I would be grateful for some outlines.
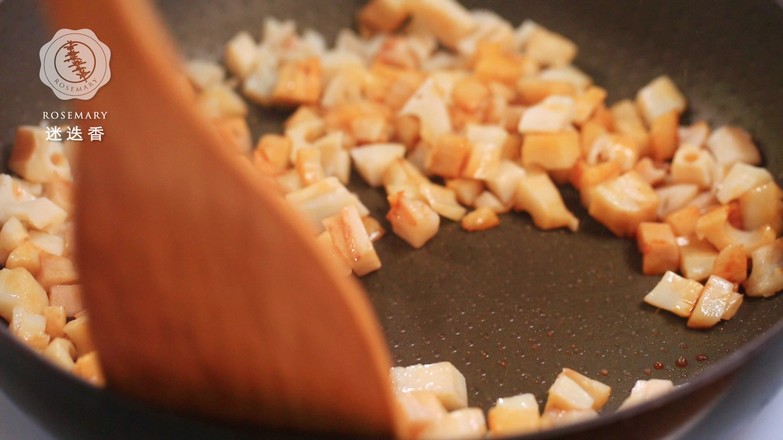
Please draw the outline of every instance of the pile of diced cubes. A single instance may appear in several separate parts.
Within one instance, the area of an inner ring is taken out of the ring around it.
[[[72,178],[70,159],[72,145],[49,141],[44,128],[33,126],[21,126],[17,130],[9,167],[18,177],[5,174],[0,175],[0,260],[4,266],[0,271],[0,316],[8,322],[11,334],[58,366],[94,384],[103,384],[103,378],[88,328],[88,317],[82,304],[78,275],[73,262],[74,249],[71,194]]]
[[[247,32],[240,32],[225,46],[225,68],[209,61],[192,61],[187,67],[199,103],[238,150],[249,155],[259,171],[272,177],[282,194],[320,230],[318,241],[345,274],[364,275],[382,267],[372,242],[385,235],[381,224],[346,186],[353,168],[369,185],[384,188],[390,206],[386,217],[394,233],[417,249],[437,235],[441,221],[458,221],[467,232],[497,227],[504,212],[526,212],[538,228],[578,230],[580,220],[566,207],[558,185],[573,185],[590,215],[618,237],[636,238],[643,257],[643,274],[665,276],[645,301],[688,319],[688,327],[707,328],[734,316],[745,296],[771,296],[783,288],[782,193],[770,172],[760,166],[761,156],[749,133],[736,126],[711,127],[705,120],[683,125],[680,119],[688,103],[670,77],[660,76],[641,88],[634,98],[607,104],[607,92],[571,63],[578,52],[575,43],[529,20],[515,28],[503,18],[486,10],[469,11],[453,0],[373,0],[357,13],[361,36],[347,29],[338,34],[334,48],[327,48],[323,36],[309,29],[299,34],[293,22],[267,19],[259,42]],[[240,95],[259,105],[297,107],[280,134],[265,134],[253,145],[245,120],[246,106]]]
[[[538,401],[533,394],[525,393],[499,399],[486,416],[480,408],[468,407],[468,398],[465,378],[450,362],[442,362],[433,364],[393,368],[391,374],[395,395],[403,422],[400,434],[403,438],[416,439],[472,439],[485,437],[488,432],[490,437],[524,434],[566,425],[595,417],[609,399],[612,388],[596,380],[591,379],[571,369],[564,368],[549,388],[543,413],[540,409]],[[672,381],[653,379],[637,381],[629,397],[619,406],[621,410],[654,398],[673,389]]]

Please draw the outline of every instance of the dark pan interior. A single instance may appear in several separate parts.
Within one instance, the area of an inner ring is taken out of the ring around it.
[[[391,234],[376,244],[385,268],[362,279],[375,306],[396,365],[450,360],[467,376],[470,404],[488,409],[496,398],[530,391],[542,399],[561,367],[573,368],[614,387],[608,409],[612,410],[624,399],[637,379],[662,378],[681,384],[696,378],[702,388],[727,376],[773,332],[779,332],[783,306],[782,298],[746,300],[736,317],[707,332],[686,329],[684,320],[642,304],[642,297],[659,279],[640,275],[641,260],[632,241],[617,239],[585,214],[574,191],[565,190],[566,203],[583,220],[578,234],[563,231],[543,232],[535,229],[526,214],[503,215],[500,228],[474,234],[465,233],[454,223],[444,220],[440,233],[425,248],[415,251]],[[764,152],[765,164],[781,182],[783,178],[783,121],[780,116],[783,99],[783,9],[772,0],[720,1],[658,1],[618,2],[610,0],[579,2],[561,0],[485,1],[464,1],[469,7],[495,10],[516,25],[528,17],[574,40],[581,49],[575,63],[609,91],[609,102],[629,97],[655,76],[668,73],[685,93],[691,106],[685,120],[705,119],[715,126],[726,123],[738,124],[752,133]],[[158,2],[186,56],[219,59],[223,43],[239,30],[259,31],[264,15],[296,19],[302,28],[310,27],[332,37],[339,28],[349,26],[361,1],[280,0],[207,2]],[[14,56],[15,67],[0,84],[0,141],[6,154],[16,125],[38,122],[42,112],[63,106],[37,81],[39,46],[50,37],[21,0],[7,0],[0,8],[0,53]],[[279,130],[285,112],[254,109],[250,118],[254,135]],[[383,220],[387,206],[382,192],[365,187],[355,175],[352,185],[378,218]],[[680,356],[688,361],[685,367],[675,366]],[[698,362],[697,355],[705,355],[709,360]],[[611,422],[623,424],[616,416]]]

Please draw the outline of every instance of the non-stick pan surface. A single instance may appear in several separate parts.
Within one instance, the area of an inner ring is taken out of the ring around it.
[[[470,403],[488,409],[497,398],[530,391],[541,399],[562,367],[575,369],[614,387],[608,410],[616,408],[638,379],[661,378],[688,385],[670,396],[640,408],[540,436],[563,435],[641,437],[662,436],[698,413],[724,389],[734,371],[768,339],[782,332],[783,298],[747,299],[735,318],[709,331],[688,330],[681,319],[642,304],[642,297],[658,280],[640,275],[640,259],[633,241],[617,239],[585,214],[574,191],[565,190],[566,203],[582,220],[579,233],[537,230],[525,214],[503,215],[500,227],[476,235],[465,233],[455,224],[445,220],[438,235],[425,248],[415,251],[391,234],[377,244],[384,268],[362,279],[382,322],[395,363],[402,365],[450,360],[467,378]],[[690,108],[685,120],[738,124],[751,132],[762,149],[766,165],[780,181],[783,170],[783,9],[773,1],[658,1],[620,2],[604,0],[585,2],[542,0],[505,1],[465,1],[466,6],[494,10],[516,25],[528,17],[575,40],[581,49],[575,63],[609,91],[609,102],[634,96],[637,89],[662,73],[669,74],[689,98]],[[55,431],[74,438],[161,436],[206,437],[224,431],[220,428],[131,405],[105,392],[91,390],[35,360],[4,333],[0,339],[0,384]],[[279,1],[220,1],[158,2],[186,56],[219,59],[223,43],[239,30],[259,31],[264,17],[290,18],[330,36],[349,25],[361,1],[280,0]],[[42,112],[62,106],[38,80],[38,49],[49,37],[26,1],[6,0],[0,7],[0,48],[6,67],[0,86],[4,104],[0,110],[0,140],[7,151],[15,125],[38,122]],[[250,120],[255,134],[279,130],[285,112],[254,109]],[[382,192],[366,187],[354,176],[353,187],[380,220],[388,209]],[[55,400],[36,395],[44,390],[55,394],[64,408],[49,407]],[[75,412],[87,415],[77,422],[68,417]]]

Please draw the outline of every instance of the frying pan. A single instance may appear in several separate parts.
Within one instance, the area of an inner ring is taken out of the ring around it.
[[[611,385],[614,394],[601,418],[525,438],[659,438],[701,415],[722,395],[738,370],[783,331],[783,298],[747,299],[734,319],[705,332],[686,329],[683,320],[643,304],[642,297],[658,280],[640,275],[640,258],[632,241],[617,239],[585,214],[574,191],[564,190],[567,205],[583,220],[579,233],[535,230],[526,214],[503,215],[500,228],[474,234],[463,233],[456,223],[444,222],[441,232],[423,249],[415,251],[391,234],[376,244],[384,269],[362,279],[383,327],[396,365],[450,360],[467,378],[470,404],[488,409],[496,398],[530,391],[541,399],[562,367],[572,368]],[[780,182],[783,171],[783,120],[783,8],[772,0],[653,1],[621,2],[606,0],[579,2],[560,0],[464,1],[466,7],[492,9],[516,25],[528,17],[574,40],[581,48],[575,63],[609,91],[609,102],[633,96],[639,88],[661,73],[669,74],[690,99],[685,121],[707,120],[715,126],[732,123],[750,130],[763,152],[766,165]],[[109,391],[94,389],[48,365],[15,341],[4,329],[0,331],[0,386],[22,407],[58,436],[77,439],[102,438],[310,438],[305,434],[270,431],[191,418],[144,406]],[[340,28],[349,26],[361,0],[215,1],[159,2],[159,7],[187,57],[219,59],[223,43],[239,30],[259,31],[263,17],[294,18],[302,28],[311,27],[332,38]],[[0,82],[0,146],[5,160],[13,140],[14,126],[39,122],[42,112],[64,108],[38,80],[38,50],[51,36],[29,1],[7,0],[0,4],[0,47],[4,69]],[[612,412],[627,395],[636,379],[666,378],[684,386],[661,398],[617,414]],[[255,136],[278,130],[287,113],[253,108],[249,119]],[[366,186],[354,175],[352,185],[377,218],[383,219],[387,208],[383,194]],[[687,366],[677,366],[678,358],[687,359]]]

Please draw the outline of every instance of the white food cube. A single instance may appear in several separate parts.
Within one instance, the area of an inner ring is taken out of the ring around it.
[[[343,148],[344,134],[339,132],[335,132],[325,136],[312,144],[314,148],[317,148],[321,153],[321,165],[326,176],[332,176],[337,177],[344,185],[349,183],[351,168],[351,157],[348,151]]]
[[[417,186],[421,184],[429,183],[429,179],[422,174],[416,166],[406,159],[400,158],[389,165],[384,173],[382,180],[383,184],[387,189],[387,194],[392,194],[392,192],[388,190],[389,185],[410,185]]]
[[[625,409],[638,404],[651,400],[672,390],[674,386],[672,382],[668,380],[654,379],[649,380],[640,380],[636,382],[629,396],[621,405],[618,409]]]
[[[81,287],[77,284],[71,284],[67,285],[53,285],[50,289],[49,297],[51,306],[60,306],[64,308],[65,313],[68,318],[74,317],[85,309],[84,308],[81,297]]]
[[[463,172],[464,177],[476,179],[485,179],[490,177],[500,163],[503,146],[508,136],[507,132],[501,126],[486,126],[471,124],[466,128],[466,135],[472,146],[468,159]]]
[[[761,156],[749,133],[739,127],[727,126],[722,126],[714,131],[708,138],[706,142],[707,147],[715,157],[718,163],[725,165],[730,165],[737,162],[741,162],[753,165],[758,165],[761,161]]]
[[[485,417],[483,411],[479,408],[466,408],[451,412],[431,424],[420,433],[420,439],[425,440],[441,440],[476,439],[482,438],[487,432]]]
[[[212,61],[196,59],[188,61],[185,65],[185,72],[191,82],[197,89],[202,91],[212,86],[218,85],[222,83],[225,77],[225,70],[218,64]]]
[[[671,271],[667,271],[659,282],[644,298],[645,302],[655,307],[669,311],[681,317],[689,317],[704,286],[698,282],[684,278],[677,274]]]
[[[42,353],[45,358],[66,371],[71,371],[75,364],[74,359],[76,354],[74,346],[69,340],[62,338],[54,338],[47,346]]]
[[[298,172],[295,169],[291,168],[274,177],[277,187],[283,194],[287,194],[292,193],[303,188],[302,184],[300,180]]]
[[[223,84],[209,86],[198,95],[197,100],[199,108],[203,110],[209,118],[218,119],[216,118],[246,117],[248,110],[245,101],[235,92],[233,88]]]
[[[382,184],[383,176],[388,167],[396,160],[404,157],[406,150],[405,146],[401,144],[391,143],[379,144],[367,145],[354,148],[350,151],[351,158],[358,172],[367,183],[374,187]]]
[[[26,269],[32,274],[38,274],[41,268],[40,259],[43,252],[38,248],[27,241],[25,241],[14,249],[9,255],[5,263],[5,267],[9,269],[22,268]]]
[[[322,231],[315,239],[316,245],[322,249],[329,256],[329,260],[337,273],[344,276],[348,276],[353,273],[351,268],[348,264],[343,255],[335,246],[330,233],[326,231]]]
[[[18,306],[24,307],[28,312],[36,314],[41,314],[44,308],[50,304],[46,292],[30,273],[27,269],[21,268],[4,268],[0,270],[0,314],[5,320],[10,322],[12,317],[14,308]]]
[[[692,312],[687,322],[687,326],[691,328],[708,328],[713,326],[719,322],[728,308],[730,299],[732,298],[735,288],[733,283],[715,275],[711,275],[706,283]]]
[[[419,185],[418,190],[420,195],[434,211],[444,217],[454,221],[459,221],[466,214],[467,210],[457,202],[456,193],[451,189],[435,184],[429,183]]]
[[[432,79],[427,79],[404,105],[398,115],[411,115],[416,116],[419,120],[422,139],[431,144],[434,144],[440,136],[446,133],[451,132],[452,128],[449,112],[444,99]]]
[[[472,31],[466,36],[460,39],[457,45],[457,52],[462,55],[469,56],[474,55],[477,49],[482,43],[489,42],[496,44],[502,47],[511,49],[514,44],[514,31],[510,24],[504,19],[493,12],[485,10],[474,10],[469,12],[474,21],[475,25]]]
[[[718,255],[718,251],[713,246],[706,242],[695,240],[690,240],[680,246],[680,271],[687,279],[697,281],[702,281],[707,279],[711,273],[716,259]]]
[[[638,91],[636,98],[637,105],[649,126],[660,116],[673,110],[682,113],[685,109],[687,104],[685,98],[674,83],[669,77],[664,75],[657,78]]]
[[[346,262],[359,277],[381,268],[381,262],[355,206],[349,204],[337,214],[322,221],[326,231],[330,234],[334,245]]]
[[[73,343],[76,349],[78,356],[83,356],[95,350],[91,335],[89,332],[89,323],[88,316],[85,314],[74,319],[67,323],[63,329],[64,332]]]
[[[783,239],[778,239],[773,243],[759,248],[751,253],[752,265],[752,269],[750,275],[744,284],[746,294],[749,296],[760,297],[770,297],[783,290]]]
[[[0,263],[5,263],[10,253],[28,238],[28,232],[20,220],[15,217],[10,217],[3,225],[0,231]]]
[[[573,131],[565,131],[552,133],[531,133],[524,136],[521,154],[522,164],[525,168],[542,168],[548,171],[570,173],[570,169],[575,165],[582,155],[578,133]],[[631,162],[636,162],[635,154]],[[616,161],[614,157],[611,159]]]
[[[103,387],[105,384],[105,380],[96,351],[92,351],[92,352],[79,356],[71,372],[78,377],[83,379],[97,387]]]
[[[15,216],[24,223],[40,230],[48,230],[56,228],[64,223],[68,215],[66,211],[46,197],[40,197],[33,200],[25,201],[7,206],[7,213],[11,216]]]
[[[518,39],[524,41],[525,54],[541,65],[550,66],[564,66],[570,64],[576,56],[578,49],[575,43],[559,34],[550,31],[538,25],[530,26],[525,29],[521,28],[517,34]],[[524,35],[526,30],[529,35]]]
[[[716,169],[716,164],[714,159],[708,151],[688,144],[683,144],[676,150],[671,166],[671,174],[672,182],[677,183],[688,183],[697,185],[701,189],[708,189],[712,186]]]
[[[241,89],[244,96],[252,101],[262,105],[267,105],[271,102],[273,94],[279,78],[278,65],[279,61],[278,57],[266,48],[262,47],[257,52],[254,65],[244,78]]]
[[[659,204],[657,212],[658,217],[662,219],[670,214],[687,206],[699,193],[699,188],[696,184],[684,183],[664,186],[654,189],[659,200]]]
[[[655,221],[657,215],[658,203],[657,195],[650,185],[645,181],[634,170],[617,177],[603,182],[595,186],[590,197],[589,214],[606,226],[617,236],[634,236],[639,224],[648,221]]]
[[[526,174],[524,169],[515,163],[509,160],[501,160],[499,164],[485,181],[487,186],[503,204],[507,205],[513,202],[520,181]]]
[[[364,78],[367,73],[363,67],[358,67],[350,65],[336,71],[327,82],[320,101],[322,107],[327,108],[331,108],[340,105],[360,101],[362,98],[362,86]]]
[[[679,127],[678,132],[678,136],[681,145],[686,144],[692,145],[698,147],[703,147],[710,133],[710,126],[704,121],[700,121],[689,126]]]
[[[405,367],[392,367],[391,376],[394,393],[398,394],[421,391],[432,392],[448,410],[467,408],[467,391],[465,378],[449,361],[430,364],[421,364]]]
[[[639,147],[636,140],[632,137],[628,135],[605,134],[596,138],[588,148],[586,155],[587,163],[593,165],[601,163],[612,162],[617,163],[622,171],[628,171],[637,168],[636,166],[639,162]]]
[[[492,192],[488,191],[483,191],[475,200],[473,206],[477,209],[487,209],[491,210],[494,214],[500,214],[508,212],[510,209],[510,204],[503,204]]]
[[[528,108],[523,113],[518,126],[518,131],[523,134],[527,133],[546,132],[560,132],[565,130],[570,127],[574,117],[575,111],[575,103],[574,99],[568,96],[549,96],[536,105]]]
[[[779,234],[783,229],[783,193],[775,182],[770,182],[745,192],[739,199],[739,205],[744,228],[752,230],[767,225],[771,227]],[[2,231],[0,231],[0,237],[2,237]]]
[[[547,411],[554,409],[567,410],[565,411],[576,410],[583,410],[592,409],[595,403],[595,399],[575,381],[564,374],[560,374],[556,379],[549,389],[545,409]]]
[[[573,410],[551,409],[545,411],[541,416],[541,425],[542,429],[550,429],[577,423],[597,417],[598,413],[593,409]]]
[[[72,284],[78,282],[78,276],[73,261],[69,258],[45,253],[41,253],[40,258],[40,270],[37,274],[37,279],[41,286],[48,291],[52,286],[60,284]]]
[[[66,159],[63,149],[63,144],[59,142],[51,142],[46,140],[46,132],[42,127],[28,126],[21,126],[17,128],[14,144],[8,164],[9,168],[29,182],[42,183],[51,181],[56,174],[70,181],[71,177],[71,171],[69,163]]]
[[[718,187],[716,195],[717,200],[722,204],[726,204],[731,201],[739,198],[748,191],[772,181],[773,178],[769,171],[764,168],[754,166],[740,162],[736,162],[730,169]]]
[[[9,329],[12,334],[29,346],[37,350],[41,350],[45,349],[49,342],[50,338],[46,331],[46,320],[43,315],[30,312],[24,305],[19,305],[13,308],[12,315],[12,319],[10,320]]]
[[[254,39],[248,32],[243,31],[236,34],[233,38],[229,40],[225,47],[225,63],[229,71],[240,79],[244,79],[251,71],[255,65],[258,53],[258,47]]]
[[[413,198],[404,192],[391,193],[388,197],[390,209],[386,216],[392,225],[393,232],[415,248],[419,248],[436,235],[440,224],[440,216],[429,205],[422,201]]]
[[[566,207],[559,191],[546,172],[536,171],[529,171],[519,182],[519,186],[516,193],[514,209],[528,212],[531,216],[535,225],[544,230],[566,227],[572,231],[577,231],[580,222]]]
[[[63,237],[56,235],[38,231],[30,231],[28,240],[29,242],[43,251],[56,256],[62,256],[65,249],[65,240]]]
[[[454,0],[418,0],[407,2],[407,5],[415,19],[436,36],[440,42],[451,48],[455,48],[461,39],[469,34],[476,26],[474,19],[468,11],[458,2]]]
[[[488,413],[488,420],[489,430],[492,436],[499,436],[520,434],[539,431],[541,423],[538,402],[533,394],[526,393],[510,397],[502,398],[498,399],[495,406],[490,409]]]
[[[631,136],[637,145],[637,150],[643,155],[649,151],[649,135],[643,120],[639,113],[638,107],[631,101],[626,99],[617,102],[610,107],[614,130],[618,133]]]
[[[469,206],[473,206],[475,200],[484,191],[484,185],[482,181],[465,178],[457,178],[457,179],[446,180],[446,186],[454,191],[457,197],[457,199],[462,205]]]
[[[366,28],[371,31],[376,32],[392,32],[402,25],[409,15],[409,9],[405,0],[372,0],[365,5],[360,11],[357,16],[359,22],[362,29]]]
[[[421,431],[439,419],[447,415],[448,413],[436,395],[430,392],[424,391],[414,391],[395,395],[395,399],[400,415],[403,420],[402,425],[402,438],[418,438]]]
[[[352,205],[356,208],[360,216],[368,215],[369,211],[354,194],[350,193],[344,185],[335,177],[328,177],[304,188],[286,194],[286,200],[308,218],[316,229],[320,231],[323,227],[321,221],[340,212],[345,206]]]
[[[572,65],[564,65],[566,66],[551,67],[544,70],[539,73],[538,78],[545,81],[563,82],[571,84],[575,89],[580,91],[584,90],[592,84],[592,79],[585,73]]]
[[[752,231],[747,231],[735,228],[729,223],[730,205],[723,205],[703,215],[697,220],[695,230],[696,234],[699,239],[705,239],[719,250],[722,250],[731,245],[742,245],[745,249],[749,253],[760,247],[771,243],[775,240],[776,236],[775,230],[769,225],[762,226]]]
[[[592,409],[600,411],[607,402],[611,393],[611,387],[603,383],[585,376],[572,369],[564,368],[561,374],[572,380],[576,383],[594,399]]]

